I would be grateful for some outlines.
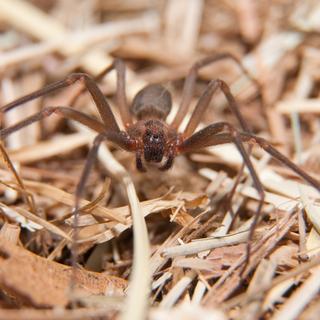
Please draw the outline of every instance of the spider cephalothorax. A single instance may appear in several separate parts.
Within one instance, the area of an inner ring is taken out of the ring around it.
[[[164,129],[162,123],[157,120],[150,120],[145,123],[146,129],[143,135],[142,142],[143,140],[144,157],[147,162],[161,162],[164,155],[166,144],[167,138],[168,140],[167,134]]]
[[[161,170],[167,170],[173,165],[173,155],[176,145],[175,141],[179,135],[174,131],[165,123],[157,119],[152,119],[145,121],[141,120],[132,126],[128,131],[130,138],[135,141],[136,149],[136,161],[138,170],[142,171],[146,171],[145,165],[142,163],[160,163],[165,162],[158,168]]]

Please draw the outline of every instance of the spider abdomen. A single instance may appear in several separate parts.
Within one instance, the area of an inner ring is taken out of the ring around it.
[[[138,120],[154,119],[165,120],[171,109],[172,104],[172,100],[170,92],[162,86],[157,84],[153,84],[145,87],[137,93],[133,100],[131,107],[131,112],[135,115]]]

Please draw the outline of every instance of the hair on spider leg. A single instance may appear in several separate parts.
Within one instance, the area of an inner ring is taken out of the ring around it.
[[[53,107],[48,107],[14,125],[0,131],[0,138],[4,139],[12,133],[35,122],[55,114],[78,122],[98,132],[88,156],[76,191],[75,215],[78,215],[77,209],[85,187],[89,174],[96,159],[99,146],[106,140],[110,141],[127,151],[136,153],[136,166],[139,171],[144,172],[148,169],[148,164],[157,165],[159,170],[168,170],[174,165],[174,160],[178,155],[199,150],[206,147],[229,143],[235,144],[243,159],[244,163],[253,179],[253,183],[259,194],[260,200],[252,226],[249,233],[245,266],[248,264],[250,255],[250,244],[258,221],[260,217],[265,195],[263,186],[249,156],[251,146],[248,152],[243,144],[258,145],[276,159],[299,175],[320,192],[320,183],[278,151],[266,140],[251,133],[247,124],[242,116],[238,105],[227,84],[222,80],[218,79],[210,81],[198,100],[185,129],[181,134],[178,130],[183,120],[188,111],[194,94],[199,69],[223,59],[229,59],[237,63],[240,68],[251,80],[256,82],[236,58],[228,53],[206,57],[196,62],[191,68],[185,80],[182,93],[181,102],[177,113],[171,124],[166,123],[166,119],[172,107],[172,100],[170,92],[163,86],[159,84],[148,85],[138,92],[129,108],[126,96],[125,77],[125,65],[123,61],[116,58],[112,65],[100,73],[99,79],[115,69],[117,77],[116,101],[125,130],[121,131],[107,100],[99,88],[95,80],[85,73],[75,73],[68,76],[63,80],[50,84],[43,88],[20,98],[0,108],[0,112],[5,112],[29,101],[69,86],[78,81],[82,82],[91,95],[101,117],[101,122],[81,112],[65,106]],[[229,108],[236,118],[241,128],[240,131],[227,122],[220,122],[214,123],[196,132],[196,130],[204,113],[207,109],[214,94],[221,91],[228,103]]]

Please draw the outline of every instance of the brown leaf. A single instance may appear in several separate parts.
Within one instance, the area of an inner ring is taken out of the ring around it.
[[[24,304],[39,307],[45,307],[66,306],[69,300],[68,293],[73,273],[72,268],[46,259],[38,256],[10,242],[2,237],[0,237],[0,288]],[[127,284],[125,280],[115,277],[93,272],[76,269],[75,288],[89,295],[102,295],[108,292],[114,292],[115,294],[122,295]]]

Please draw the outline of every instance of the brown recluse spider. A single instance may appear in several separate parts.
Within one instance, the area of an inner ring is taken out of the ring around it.
[[[283,164],[295,172],[320,192],[320,184],[313,178],[274,148],[268,141],[253,134],[249,130],[240,112],[237,104],[227,84],[219,79],[210,81],[197,103],[190,119],[184,131],[179,134],[178,129],[184,117],[187,113],[193,96],[199,69],[220,60],[228,58],[236,62],[244,73],[251,78],[238,60],[230,54],[219,54],[221,55],[210,56],[196,62],[191,68],[185,80],[180,107],[172,123],[168,125],[165,121],[171,109],[171,94],[167,89],[158,84],[148,85],[137,93],[129,109],[127,102],[125,90],[125,66],[122,60],[116,58],[113,64],[101,73],[98,78],[102,77],[114,69],[117,74],[117,83],[116,98],[125,131],[121,131],[112,112],[108,102],[94,80],[85,73],[75,73],[68,76],[63,80],[49,85],[28,95],[22,97],[0,108],[0,112],[6,112],[24,103],[62,88],[68,87],[78,81],[82,82],[91,95],[102,119],[103,123],[81,112],[68,107],[48,107],[14,125],[0,131],[0,138],[4,139],[12,133],[22,128],[53,114],[57,114],[65,118],[75,120],[92,129],[98,133],[90,150],[75,194],[75,213],[78,213],[80,199],[84,190],[85,184],[96,157],[99,146],[105,140],[109,140],[123,149],[136,154],[136,166],[139,171],[146,171],[146,163],[159,163],[159,170],[167,170],[172,167],[175,157],[180,154],[195,151],[206,147],[229,143],[234,143],[241,155],[252,177],[254,185],[258,192],[260,197],[258,209],[249,232],[245,266],[247,265],[250,255],[250,245],[256,225],[260,217],[265,195],[263,187],[249,157],[250,150],[246,150],[243,144],[258,145]],[[208,107],[214,93],[218,90],[222,91],[227,100],[229,107],[240,123],[242,131],[238,131],[235,127],[226,122],[215,123],[195,132],[203,114]],[[135,123],[132,115],[137,119]]]

